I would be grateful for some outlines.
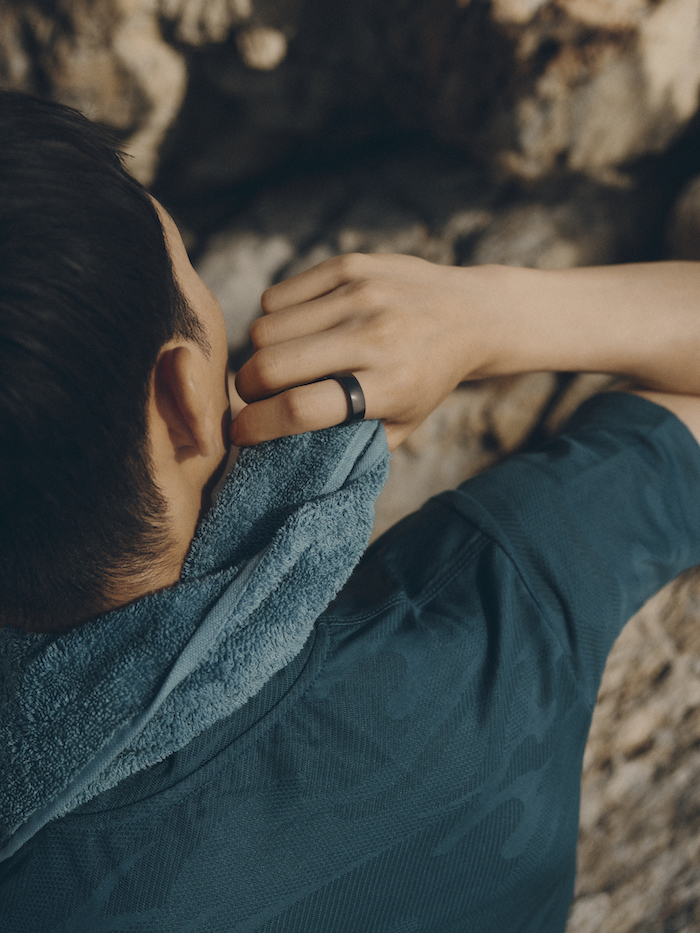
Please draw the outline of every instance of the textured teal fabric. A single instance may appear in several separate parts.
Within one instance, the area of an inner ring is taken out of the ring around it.
[[[0,929],[5,933],[556,933],[564,930],[574,882],[581,762],[595,696],[607,653],[627,618],[660,586],[700,560],[700,447],[670,413],[642,399],[614,394],[589,402],[564,434],[539,452],[518,456],[430,502],[371,546],[341,593],[314,625],[302,650],[243,705],[173,753],[45,826],[0,866]]]
[[[290,438],[243,451],[215,504],[197,531],[178,584],[102,617],[63,636],[29,635],[10,629],[0,631],[0,858],[8,857],[45,824],[181,748],[214,723],[240,707],[301,650],[317,617],[344,583],[366,547],[374,520],[374,501],[386,479],[388,459],[384,430],[376,421]]]

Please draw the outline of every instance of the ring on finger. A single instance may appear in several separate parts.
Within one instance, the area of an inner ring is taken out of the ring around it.
[[[355,375],[349,372],[343,372],[326,375],[323,379],[326,380],[332,379],[338,382],[345,392],[348,409],[348,413],[346,419],[341,423],[345,425],[361,421],[365,418],[366,405],[364,393],[358,380]]]

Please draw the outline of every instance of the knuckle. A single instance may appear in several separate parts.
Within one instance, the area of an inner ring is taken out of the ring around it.
[[[284,393],[281,399],[284,405],[284,415],[286,420],[293,425],[303,425],[308,421],[311,414],[310,406],[306,394],[296,389],[292,389]]]
[[[275,286],[269,286],[261,293],[260,304],[262,309],[265,313],[269,313],[275,310],[276,306],[275,296],[276,292]]]
[[[251,325],[250,332],[252,342],[256,349],[261,349],[271,342],[271,333],[273,326],[270,318],[257,318]]]
[[[348,253],[336,257],[338,273],[344,278],[351,279],[357,277],[362,274],[367,257],[359,253]]]
[[[352,282],[349,286],[349,291],[353,299],[364,306],[369,307],[374,306],[378,298],[378,289],[376,283],[366,279],[360,279]]]
[[[256,352],[249,362],[255,381],[263,390],[273,390],[277,388],[279,384],[279,367],[276,353],[268,348],[263,347]]]
[[[249,390],[249,387],[247,383],[247,374],[241,370],[237,375],[235,381],[235,387],[238,394],[244,402],[248,403],[252,400],[252,396]]]

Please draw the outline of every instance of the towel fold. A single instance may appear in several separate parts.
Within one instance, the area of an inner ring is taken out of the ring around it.
[[[29,634],[0,628],[0,860],[10,856],[45,824],[180,749],[213,724],[241,707],[301,651],[318,616],[343,586],[368,543],[374,519],[374,502],[386,480],[389,458],[383,428],[374,421],[274,441],[242,451],[215,504],[197,530],[178,583],[61,635]]]

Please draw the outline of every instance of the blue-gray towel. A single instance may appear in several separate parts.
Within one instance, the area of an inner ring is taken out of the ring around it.
[[[45,824],[181,748],[221,718],[238,709],[303,648],[315,621],[349,576],[367,544],[374,520],[374,503],[387,477],[389,457],[383,428],[376,422],[363,423],[278,440],[242,451],[215,504],[198,529],[178,583],[61,635],[25,634],[11,628],[0,629],[0,860],[10,856]]]

